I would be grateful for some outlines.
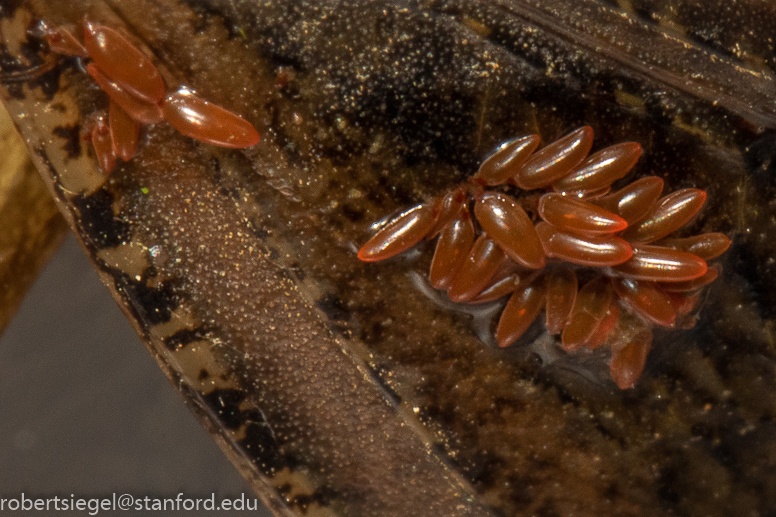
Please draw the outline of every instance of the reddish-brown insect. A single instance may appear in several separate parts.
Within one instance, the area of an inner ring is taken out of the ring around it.
[[[182,133],[194,139],[219,146],[233,148],[246,148],[257,144],[260,138],[258,132],[248,121],[229,111],[199,97],[184,87],[169,93],[160,72],[154,65],[152,60],[117,31],[84,19],[84,44],[80,43],[76,37],[64,28],[53,28],[40,24],[51,50],[56,53],[92,60],[86,66],[87,71],[112,101],[106,125],[103,115],[99,115],[90,135],[101,168],[106,174],[114,168],[117,158],[127,162],[137,153],[140,124],[153,124],[165,120]]]
[[[501,348],[515,343],[543,309],[546,315],[546,330],[551,334],[561,334],[561,346],[568,352],[611,344],[610,374],[621,390],[632,387],[643,370],[652,339],[651,326],[679,327],[678,318],[691,312],[699,299],[696,291],[714,280],[719,271],[705,262],[723,254],[731,242],[724,234],[712,233],[681,239],[665,239],[695,216],[706,201],[706,193],[698,189],[684,189],[662,197],[663,179],[647,176],[611,194],[609,186],[632,170],[643,150],[638,143],[627,142],[606,148],[585,159],[593,143],[593,129],[585,126],[536,152],[540,139],[535,135],[509,140],[489,156],[466,184],[393,218],[359,250],[359,259],[372,262],[390,258],[424,239],[439,236],[429,276],[432,287],[445,290],[453,302],[480,303],[510,295],[497,326],[496,339]],[[505,183],[524,189],[545,189],[529,214],[511,193],[504,193]],[[580,274],[589,280],[579,287]],[[489,187],[500,187],[500,191],[485,191]]]

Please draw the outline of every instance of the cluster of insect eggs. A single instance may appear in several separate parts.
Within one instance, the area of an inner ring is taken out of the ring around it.
[[[664,181],[654,176],[642,178],[613,193],[610,185],[633,169],[643,150],[639,144],[630,142],[610,146],[588,157],[595,136],[591,127],[583,127],[537,151],[541,139],[535,134],[503,143],[481,165],[477,173],[461,186],[404,212],[388,221],[358,252],[359,259],[369,262],[384,260],[401,253],[422,240],[438,238],[428,277],[433,288],[445,290],[452,302],[478,304],[509,296],[496,328],[496,339],[501,348],[515,343],[544,309],[546,329],[551,334],[561,334],[561,346],[568,352],[597,348],[605,343],[611,346],[610,374],[621,390],[632,387],[642,372],[652,340],[651,326],[688,328],[694,321],[690,313],[698,302],[698,291],[718,277],[718,270],[706,263],[726,251],[731,241],[721,233],[709,233],[686,238],[667,238],[696,215],[706,200],[706,192],[688,187],[661,197]],[[516,199],[509,191],[537,191]],[[579,278],[587,281],[579,288]]]
[[[421,240],[439,237],[428,277],[433,287],[446,290],[452,302],[483,303],[510,295],[496,329],[496,339],[502,348],[515,342],[544,308],[548,333],[561,335],[562,347],[569,352],[600,347],[615,331],[628,337],[624,345],[612,346],[611,375],[620,388],[632,387],[641,372],[652,340],[650,326],[687,326],[679,320],[694,308],[698,290],[714,280],[719,272],[705,262],[723,253],[731,243],[723,234],[711,233],[683,239],[666,239],[698,213],[707,196],[699,189],[684,189],[660,198],[664,182],[656,177],[645,177],[612,194],[610,185],[628,173],[642,153],[639,143],[625,143],[609,147],[587,158],[593,142],[593,129],[584,127],[536,152],[540,139],[536,134],[506,142],[483,162],[478,172],[464,185],[406,211],[389,222],[358,251],[361,261],[380,261],[399,254]],[[251,124],[239,116],[201,98],[185,87],[168,91],[161,74],[148,57],[114,29],[83,20],[83,44],[65,28],[42,27],[52,52],[89,60],[86,70],[110,98],[109,116],[98,115],[89,133],[101,169],[107,173],[115,167],[117,157],[127,162],[137,153],[140,125],[166,121],[183,134],[200,141],[229,148],[248,148],[259,142],[259,134]],[[486,189],[510,184],[525,191],[544,190],[544,194],[516,199],[503,191]],[[580,290],[577,283],[584,267],[596,270]]]
[[[136,154],[141,124],[153,124],[166,121],[184,135],[203,142],[229,148],[248,148],[259,142],[259,134],[251,124],[239,116],[199,97],[186,87],[168,91],[161,74],[148,57],[117,31],[84,19],[83,26],[83,44],[67,29],[42,25],[43,32],[51,50],[56,53],[89,60],[86,70],[111,100],[106,122],[104,113],[97,116],[88,135],[93,144],[100,167],[106,174],[115,168],[117,157],[127,162]]]

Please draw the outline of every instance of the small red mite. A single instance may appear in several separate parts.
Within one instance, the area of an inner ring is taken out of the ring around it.
[[[118,158],[128,162],[137,152],[140,124],[151,124],[166,121],[183,134],[196,140],[223,147],[234,148],[247,148],[257,144],[261,138],[254,126],[239,116],[199,97],[185,87],[168,93],[161,74],[150,59],[116,30],[92,22],[84,18],[84,44],[66,29],[40,24],[51,51],[55,53],[92,60],[86,66],[87,71],[111,100],[107,125],[103,115],[99,115],[90,135],[98,162],[103,172],[110,173]]]
[[[370,262],[384,260],[401,253],[426,238],[439,236],[428,277],[433,288],[446,290],[451,301],[462,303],[483,303],[510,295],[497,324],[496,339],[500,347],[510,346],[522,336],[543,309],[548,333],[561,335],[560,344],[567,353],[608,344],[611,348],[610,375],[620,389],[632,388],[642,372],[652,340],[651,327],[690,328],[695,320],[690,314],[699,299],[697,291],[717,278],[719,270],[706,264],[726,251],[732,242],[722,233],[709,233],[687,238],[667,238],[698,214],[708,196],[700,189],[683,189],[661,197],[664,181],[654,176],[642,178],[611,194],[611,183],[625,176],[635,165],[643,151],[639,143],[623,143],[606,148],[588,157],[595,136],[591,127],[583,127],[535,152],[541,140],[536,134],[507,141],[486,158],[475,175],[461,186],[408,210],[389,221],[357,252],[360,260]],[[538,197],[515,198],[508,189],[545,191]],[[487,187],[500,187],[500,191],[488,191]],[[587,280],[580,288],[579,277]]]

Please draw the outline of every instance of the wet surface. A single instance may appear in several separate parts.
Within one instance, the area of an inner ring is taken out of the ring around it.
[[[232,444],[245,472],[263,475],[276,491],[275,508],[349,515],[389,515],[409,511],[548,515],[764,515],[772,512],[774,387],[773,312],[774,259],[773,130],[776,125],[771,47],[750,45],[743,57],[729,51],[737,22],[715,17],[723,38],[713,45],[698,46],[703,29],[669,32],[640,6],[632,12],[616,12],[611,4],[548,2],[301,2],[171,4],[163,17],[158,7],[95,4],[93,16],[109,23],[124,22],[161,62],[168,82],[180,81],[248,118],[262,133],[263,143],[243,153],[192,143],[162,123],[146,130],[141,153],[95,192],[71,187],[89,182],[67,160],[45,140],[52,131],[37,93],[11,107],[33,119],[25,129],[40,160],[57,170],[51,184],[101,272],[172,379],[178,379],[214,435]],[[645,372],[634,390],[620,391],[607,379],[605,357],[564,354],[538,324],[516,346],[498,351],[487,342],[489,319],[473,317],[423,285],[432,250],[427,245],[385,263],[360,263],[354,253],[372,232],[372,223],[454,187],[499,143],[516,135],[538,132],[546,143],[585,123],[595,128],[595,150],[626,140],[642,143],[645,155],[622,184],[653,173],[666,181],[666,192],[695,186],[708,192],[708,206],[687,232],[725,232],[735,244],[721,260],[722,275],[706,292],[693,329],[657,331]],[[63,74],[81,111],[100,107],[100,91],[84,85],[77,69],[64,65]],[[78,9],[60,10],[55,23],[76,22]],[[396,494],[415,489],[412,508],[403,507]]]

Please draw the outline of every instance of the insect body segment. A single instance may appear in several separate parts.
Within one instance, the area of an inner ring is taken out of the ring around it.
[[[611,348],[610,374],[621,390],[632,387],[641,373],[652,341],[651,326],[686,328],[694,323],[689,314],[699,299],[697,291],[718,277],[718,270],[705,262],[721,255],[732,242],[720,232],[685,238],[667,238],[698,214],[707,197],[700,189],[682,189],[662,197],[663,179],[645,176],[611,195],[610,184],[628,174],[642,153],[640,144],[629,142],[608,147],[586,158],[593,141],[593,129],[584,127],[534,153],[540,141],[537,134],[508,141],[491,154],[467,182],[390,220],[357,253],[361,261],[380,261],[399,254],[424,239],[439,236],[429,275],[432,287],[446,290],[453,303],[481,303],[510,295],[496,328],[496,339],[501,348],[514,344],[544,309],[548,334],[561,334],[560,345],[568,353],[609,344]],[[508,184],[525,189],[542,189],[546,192],[520,198],[517,187],[513,195]]]
[[[197,96],[190,90],[184,88],[168,93],[162,76],[149,57],[117,31],[84,19],[84,41],[83,45],[67,29],[48,27],[44,22],[41,27],[51,50],[60,54],[90,59],[85,69],[112,101],[107,123],[99,115],[89,134],[101,169],[107,174],[114,168],[117,157],[128,162],[137,152],[140,124],[155,124],[165,120],[181,133],[196,140],[228,148],[246,148],[257,144],[260,138],[256,129],[245,119]]]

